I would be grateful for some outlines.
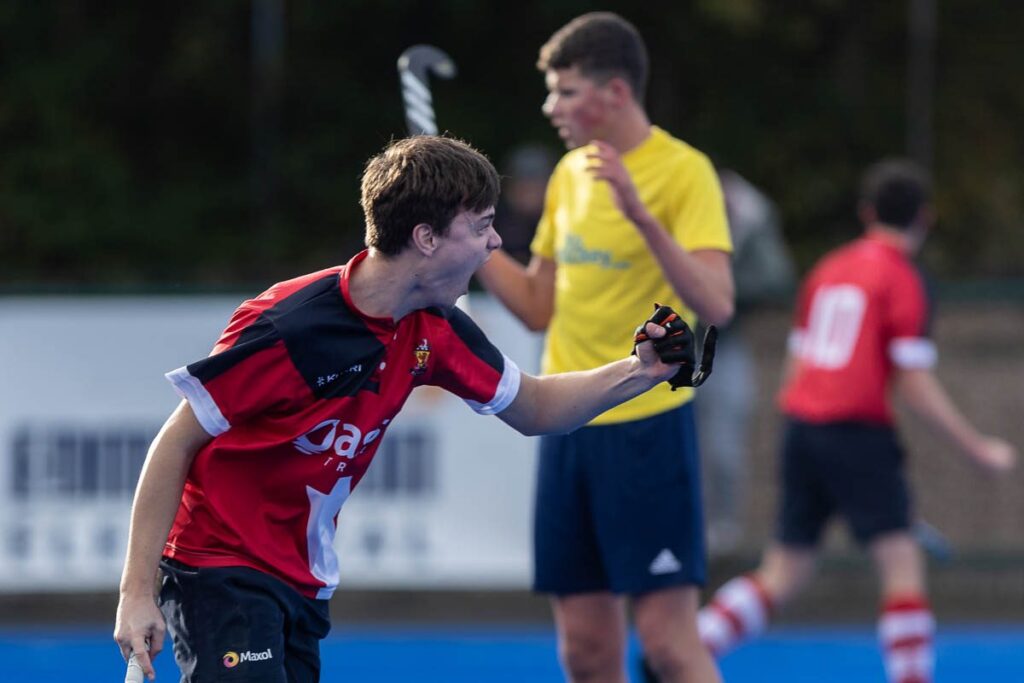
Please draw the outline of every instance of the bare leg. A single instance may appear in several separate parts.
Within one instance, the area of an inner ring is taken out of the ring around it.
[[[935,621],[926,597],[925,566],[922,552],[910,533],[902,531],[880,536],[870,544],[870,552],[881,577],[883,598],[878,627],[886,671],[890,683],[929,683],[932,679],[934,664],[933,644]]]
[[[794,598],[807,584],[814,575],[816,568],[817,553],[815,549],[774,543],[766,549],[760,566],[754,573],[767,591],[774,609],[779,608]]]
[[[626,683],[625,648],[627,636],[627,626],[624,600],[610,593],[601,592],[555,597],[552,602],[559,644],[559,654],[566,677],[572,683]]]
[[[696,616],[699,603],[699,595],[697,587],[678,587],[655,591],[634,597],[633,604],[635,622],[647,663],[660,683],[722,683],[716,666],[700,639],[696,624]]]
[[[878,537],[868,547],[880,576],[883,599],[890,597],[910,594],[924,595],[926,591],[925,565],[922,553],[917,543],[908,532],[897,532]]]

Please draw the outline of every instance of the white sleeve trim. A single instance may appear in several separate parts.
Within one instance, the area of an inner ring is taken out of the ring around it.
[[[891,341],[889,347],[889,357],[897,367],[904,369],[930,369],[937,363],[937,349],[932,340],[925,338],[896,338]]]
[[[215,437],[229,430],[231,425],[223,415],[213,398],[200,381],[189,373],[187,367],[182,367],[165,374],[166,379],[171,382],[176,392],[183,398],[188,401],[201,425],[210,435]]]
[[[502,353],[504,361],[504,371],[494,395],[490,401],[484,404],[468,399],[464,399],[468,406],[480,415],[492,415],[500,413],[512,403],[519,391],[521,379],[521,372],[517,365]]]

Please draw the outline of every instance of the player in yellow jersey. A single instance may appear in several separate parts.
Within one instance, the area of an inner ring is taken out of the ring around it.
[[[560,161],[548,185],[545,209],[525,268],[499,250],[478,274],[483,284],[532,330],[547,330],[542,372],[595,369],[633,343],[620,327],[658,302],[672,306],[690,323],[722,324],[732,316],[731,246],[721,192],[712,164],[702,153],[650,123],[643,105],[647,73],[647,51],[637,29],[617,15],[603,12],[582,15],[555,33],[541,49],[538,63],[550,92],[542,109],[570,150]],[[671,390],[666,385],[604,413],[574,433],[541,439],[535,515],[535,590],[551,594],[563,666],[571,682],[625,682],[626,598],[630,598],[637,631],[650,665],[661,681],[719,681],[718,671],[697,637],[696,622],[699,589],[706,574],[696,437],[691,406],[692,389]]]

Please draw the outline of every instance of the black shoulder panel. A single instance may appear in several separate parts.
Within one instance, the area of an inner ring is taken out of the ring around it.
[[[190,374],[204,384],[223,373],[255,353],[273,346],[279,339],[277,332],[272,324],[262,315],[242,331],[234,344],[229,348],[217,354],[206,357],[187,366]]]
[[[446,318],[453,331],[476,356],[492,367],[500,374],[504,372],[504,358],[500,351],[495,347],[470,317],[460,309],[452,307],[448,313],[436,308],[427,309],[428,313]]]
[[[293,364],[305,380],[311,391],[319,398],[331,398],[355,395],[360,390],[379,392],[379,383],[370,380],[371,375],[384,354],[385,348],[360,317],[348,307],[340,291],[338,274],[334,273],[303,287],[262,314],[273,324],[284,343]]]

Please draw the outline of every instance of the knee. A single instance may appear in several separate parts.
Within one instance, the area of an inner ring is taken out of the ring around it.
[[[776,551],[768,551],[759,569],[752,574],[766,594],[775,609],[787,603],[803,589],[814,575],[816,566],[816,555],[808,551]]]
[[[613,672],[619,670],[624,666],[619,644],[598,636],[577,634],[565,637],[560,645],[560,657],[569,680],[575,683],[584,683],[595,680],[604,680]]]
[[[656,639],[652,642],[649,640],[643,643],[643,650],[646,663],[659,681],[691,680],[686,673],[697,668],[697,662],[704,653],[703,646],[698,640],[673,642],[663,639]]]

